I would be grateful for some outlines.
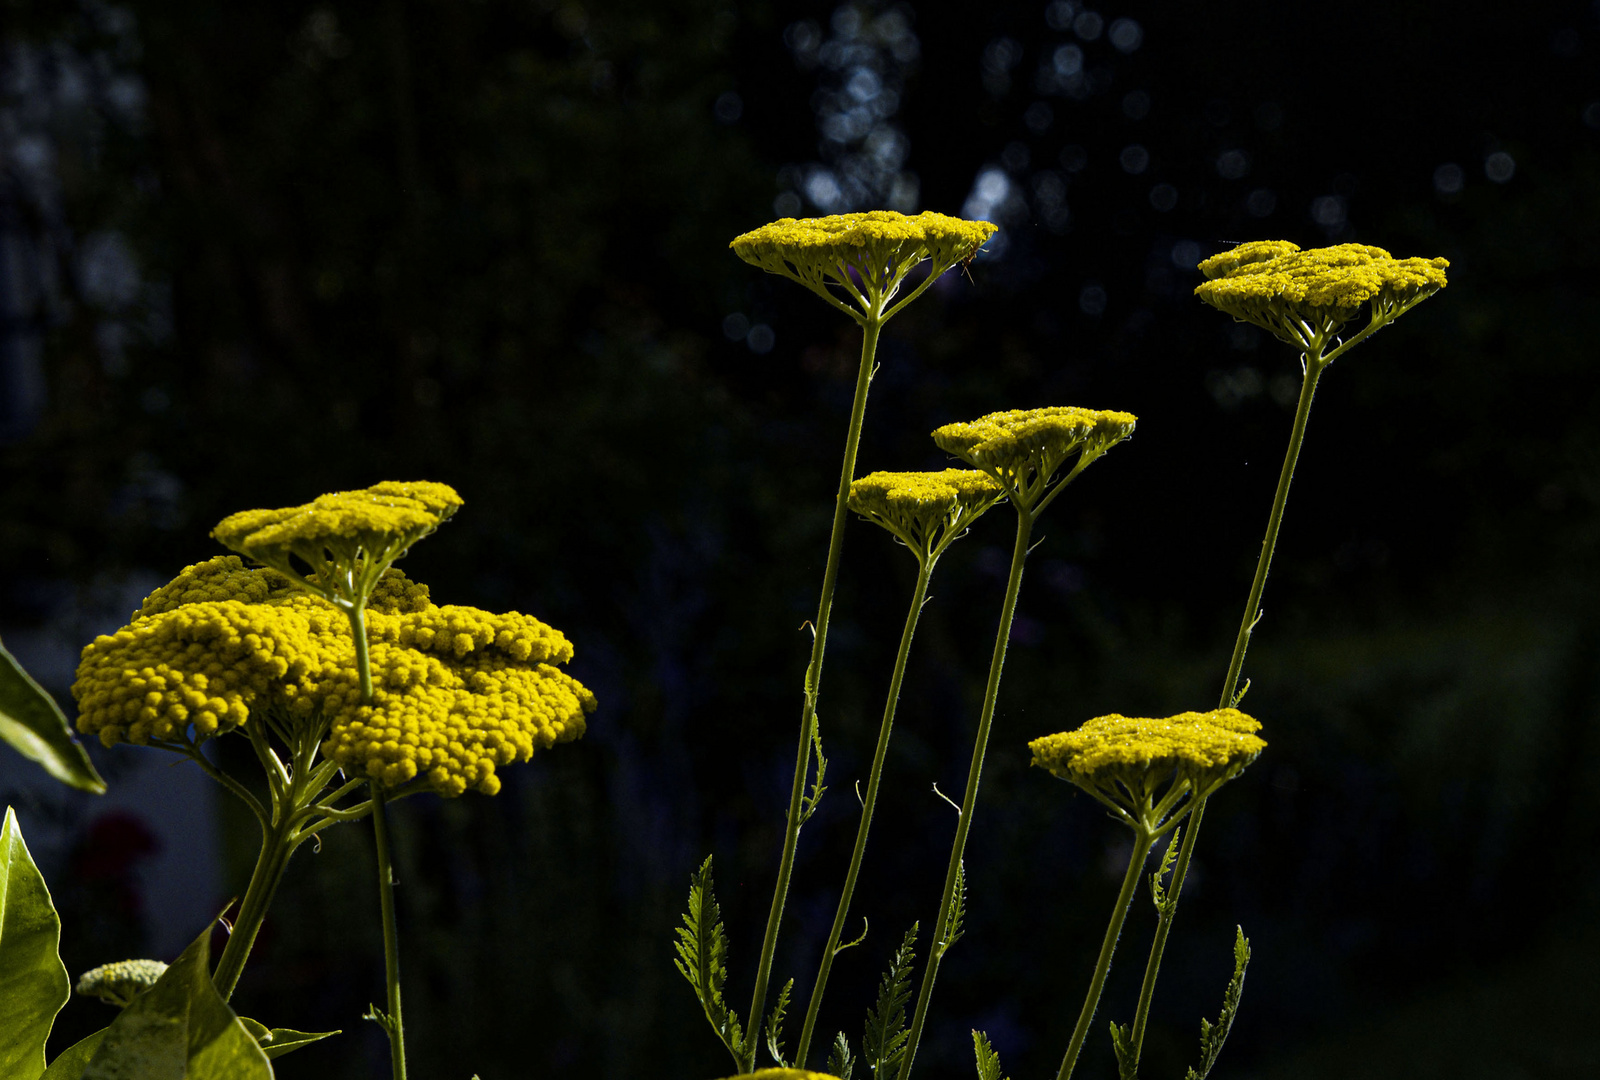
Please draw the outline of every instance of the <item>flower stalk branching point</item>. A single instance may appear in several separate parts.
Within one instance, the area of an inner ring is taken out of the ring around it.
[[[848,945],[841,941],[865,851],[912,641],[935,564],[944,551],[1005,493],[999,483],[981,471],[950,469],[939,472],[874,472],[851,483],[849,509],[889,531],[918,559],[918,574],[894,664],[876,746],[865,791],[856,839],[835,915],[812,987],[795,1062],[803,1067],[806,1062],[833,960]]]
[[[1149,851],[1156,839],[1172,830],[1212,792],[1239,774],[1267,745],[1255,734],[1261,724],[1237,709],[1227,708],[1205,713],[1191,712],[1160,719],[1132,718],[1116,714],[1094,718],[1074,730],[1032,740],[1033,763],[1090,794],[1135,834],[1129,861],[1080,1014],[1056,1080],[1069,1080],[1091,1025],[1125,918]]]
[[[944,425],[931,433],[937,446],[996,480],[1017,513],[1017,523],[1013,551],[965,788],[935,926],[941,928],[953,927],[952,912],[964,895],[963,856],[973,817],[1013,619],[1033,527],[1039,515],[1088,465],[1134,432],[1136,418],[1130,413],[1066,407],[995,412],[973,421]],[[936,938],[929,951],[906,1044],[897,1073],[899,1080],[909,1077],[925,1024],[940,964],[953,940]]]
[[[863,342],[846,439],[817,614],[812,624],[812,647],[804,678],[801,721],[782,851],[745,1028],[748,1037],[733,1052],[737,1066],[749,1073],[754,1067],[759,1033],[800,828],[808,812],[805,791],[813,745],[819,746],[819,775],[822,764],[816,712],[834,590],[838,575],[849,493],[882,324],[909,304],[953,265],[970,260],[997,227],[990,223],[967,221],[930,212],[910,217],[889,210],[805,219],[785,218],[735,238],[729,245],[746,262],[797,281],[857,322],[863,329]],[[913,270],[926,261],[932,264],[926,279],[903,295],[899,292]],[[809,807],[813,810],[821,789],[820,779]]]

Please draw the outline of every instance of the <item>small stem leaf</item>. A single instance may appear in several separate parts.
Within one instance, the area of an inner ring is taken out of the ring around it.
[[[1176,898],[1167,896],[1163,882],[1171,871],[1179,850],[1182,828],[1177,826],[1174,830],[1157,872],[1151,876],[1150,882],[1153,901],[1159,917],[1165,919],[1176,905]]]
[[[1110,1021],[1110,1030],[1113,1047],[1118,1066],[1119,1080],[1137,1080],[1137,1071],[1138,1061],[1134,1046],[1131,1026]]]
[[[955,885],[947,918],[937,946],[937,954],[940,959],[963,935],[963,924],[965,908],[966,890],[964,874],[964,862],[958,864]]]
[[[825,1071],[841,1080],[851,1080],[855,1061],[845,1034],[840,1031],[831,1046],[825,1066]]]
[[[905,1050],[909,1035],[906,1025],[906,1006],[910,997],[910,978],[915,955],[913,947],[920,927],[915,922],[905,936],[881,982],[877,1001],[867,1015],[863,1040],[863,1054],[872,1077],[882,1077],[896,1065]]]
[[[766,1025],[766,1046],[779,1068],[788,1068],[789,1064],[785,1058],[782,1047],[782,1027],[795,980],[791,978],[781,991],[772,1011],[768,1017]]]
[[[712,857],[708,856],[698,871],[691,876],[691,888],[683,926],[678,929],[679,941],[674,944],[678,957],[673,964],[690,984],[719,1038],[734,1057],[736,1064],[741,1064],[746,1049],[744,1035],[738,1020],[728,1009],[722,993],[727,974],[726,967],[728,944],[714,892],[712,873]]]
[[[803,826],[813,814],[827,788],[824,783],[827,765],[827,760],[823,754],[822,745],[820,738],[820,720],[813,715],[811,730],[811,739],[816,758],[816,772],[813,780],[811,792],[803,797],[799,818],[799,825]]]
[[[53,698],[30,676],[4,647],[0,644],[0,739],[40,765],[60,782],[101,795],[107,788],[82,747],[72,734],[67,719]]]
[[[1215,1026],[1205,1019],[1201,1020],[1201,1063],[1197,1069],[1191,1067],[1185,1080],[1205,1080],[1219,1056],[1237,1014],[1250,955],[1249,943],[1242,933],[1242,927],[1236,927],[1236,938],[1234,946],[1234,971],[1226,989],[1222,1010]]]
[[[60,922],[45,883],[29,853],[13,810],[8,807],[0,831],[0,1077],[34,1080],[45,1071],[45,1045],[57,1014],[70,998],[71,982],[59,955]]]
[[[985,1033],[973,1029],[972,1034],[979,1080],[1003,1080],[999,1056],[990,1044]]]

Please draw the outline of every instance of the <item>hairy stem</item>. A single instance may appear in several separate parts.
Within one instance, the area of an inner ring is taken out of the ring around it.
[[[1110,969],[1114,952],[1126,915],[1139,881],[1153,838],[1149,832],[1142,828],[1135,830],[1135,840],[1122,886],[1103,941],[1085,1001],[1056,1080],[1068,1080],[1072,1073],[1096,1011],[1106,977]]]
[[[1260,616],[1260,603],[1282,521],[1296,464],[1305,436],[1317,382],[1330,359],[1370,334],[1375,326],[1367,328],[1325,358],[1321,349],[1304,357],[1305,373],[1288,447],[1284,458],[1255,573],[1217,708],[1228,708],[1236,701],[1244,659],[1256,623]],[[1205,795],[1198,792],[1167,892],[1169,902],[1160,914],[1141,989],[1132,1037],[1133,1062],[1138,1063],[1161,960],[1176,912],[1205,810]]]
[[[388,1033],[391,1047],[392,1073],[394,1080],[405,1080],[406,1070],[399,971],[399,946],[395,912],[392,868],[384,791],[375,781],[372,785],[371,807],[376,845],[386,974],[388,1024],[384,1025]]]
[[[968,778],[950,858],[938,915],[933,925],[937,935],[946,926],[977,798],[988,738],[996,705],[1004,661],[1034,520],[1032,513],[1017,505],[1017,533],[978,728],[975,738]],[[924,1026],[943,951],[940,942],[935,941],[929,951],[913,1020],[898,1076],[902,1080],[909,1076]]]
[[[295,844],[291,835],[293,826],[286,823],[263,827],[261,849],[237,917],[213,975],[213,981],[219,993],[226,1002],[235,989]]]
[[[881,322],[875,313],[863,322],[864,333],[861,357],[839,482],[817,618],[813,626],[813,645],[805,676],[802,713],[795,768],[779,870],[765,932],[747,1024],[749,1039],[744,1069],[752,1071],[778,934],[792,871],[800,823],[800,810],[809,764],[811,743],[832,603],[842,552],[842,540],[847,514],[849,489],[853,476]]]
[[[811,992],[804,1024],[795,1059],[796,1068],[804,1068],[819,1011],[833,960],[837,954],[864,854],[911,644],[926,595],[934,563],[934,556],[920,555],[919,573],[897,653],[868,782],[854,848],[836,913]]]

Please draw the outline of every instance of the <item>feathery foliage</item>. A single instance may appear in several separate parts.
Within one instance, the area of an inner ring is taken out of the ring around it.
[[[771,1056],[779,1067],[790,1067],[782,1048],[782,1027],[795,981],[791,978],[783,988],[766,1022],[766,1046]]]
[[[973,1029],[972,1034],[979,1080],[1002,1080],[1002,1072],[998,1053],[992,1049],[985,1033]]]
[[[963,924],[965,911],[966,889],[963,862],[958,863],[956,879],[950,907],[937,945],[937,958],[942,959],[944,955],[962,936],[964,932]]]
[[[840,1030],[833,1041],[825,1066],[825,1072],[844,1080],[851,1080],[855,1061],[845,1033]]]
[[[1177,902],[1176,897],[1168,896],[1163,883],[1171,871],[1178,852],[1182,831],[1181,827],[1177,827],[1173,832],[1157,872],[1151,875],[1150,881],[1153,902],[1159,917],[1166,918]]]
[[[710,1023],[739,1066],[744,1060],[745,1038],[737,1017],[728,1008],[721,992],[726,981],[728,945],[715,896],[712,874],[712,855],[708,857],[691,878],[691,888],[683,926],[678,929],[679,941],[674,945],[679,957],[673,963],[694,990]]]
[[[914,947],[920,924],[913,923],[893,957],[880,985],[877,1001],[867,1015],[863,1040],[863,1055],[868,1064],[871,1077],[881,1077],[897,1064],[907,1045],[910,1033],[906,1028],[906,1006],[910,998],[910,980],[914,957]]]
[[[1199,1068],[1189,1068],[1184,1080],[1205,1080],[1219,1056],[1237,1013],[1242,993],[1246,970],[1250,957],[1249,941],[1242,933],[1242,927],[1237,927],[1234,948],[1235,968],[1226,990],[1222,1009],[1218,1020],[1214,1025],[1205,1019],[1201,1020],[1201,1062]]]

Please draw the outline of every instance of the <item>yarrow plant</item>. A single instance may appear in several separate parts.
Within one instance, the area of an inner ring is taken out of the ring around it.
[[[743,1079],[851,1078],[859,1063],[870,1077],[909,1078],[926,1025],[941,960],[962,935],[967,893],[963,853],[973,821],[1009,636],[1034,525],[1047,507],[1093,462],[1133,434],[1137,421],[1130,413],[1066,406],[1002,411],[935,430],[934,443],[970,468],[933,473],[875,472],[854,480],[854,465],[877,331],[884,313],[898,312],[944,269],[966,258],[987,235],[978,223],[879,212],[799,221],[788,218],[735,239],[734,250],[756,266],[791,277],[864,325],[864,345],[806,683],[799,748],[777,881],[748,1015],[742,1020],[724,1001],[729,950],[707,859],[692,879],[688,912],[678,933],[678,965]],[[1246,648],[1260,616],[1260,601],[1317,380],[1333,360],[1446,285],[1444,259],[1396,259],[1380,248],[1352,244],[1306,251],[1284,240],[1244,243],[1199,264],[1207,280],[1195,291],[1204,301],[1299,348],[1305,377],[1283,470],[1218,707],[1158,719],[1108,715],[1030,743],[1034,764],[1084,791],[1134,834],[1126,872],[1056,1080],[1069,1080],[1091,1028],[1119,938],[1150,850],[1160,837],[1172,836],[1150,886],[1158,922],[1132,1023],[1109,1027],[1122,1080],[1135,1078],[1159,968],[1208,799],[1266,749],[1258,721],[1237,709],[1249,684],[1239,685]],[[918,927],[914,924],[893,956],[858,1048],[842,1031],[830,1044],[824,1075],[805,1071],[834,957],[862,939],[841,943],[867,843],[909,653],[934,564],[949,543],[999,500],[1011,503],[1017,516],[1014,543],[967,779],[915,1006],[910,1006]],[[802,1033],[792,1061],[787,1058],[781,1033],[795,980],[789,980],[762,1022],[776,936],[792,869],[795,838],[823,795],[825,765],[815,716],[845,509],[887,530],[918,559],[919,572],[892,673],[849,866],[810,993]],[[1218,1022],[1202,1021],[1201,1059],[1186,1080],[1204,1080],[1215,1064],[1239,1007],[1250,950],[1241,928],[1234,946],[1235,967]],[[1000,1059],[982,1032],[971,1033],[979,1080],[1002,1080]],[[934,262],[928,280],[891,308],[884,305],[905,278],[908,258]],[[934,237],[932,219],[944,236],[974,239],[972,248]],[[1364,313],[1368,323],[1346,339],[1340,332]],[[755,1070],[761,1045],[778,1067]],[[808,795],[809,753],[815,748],[819,761]]]

